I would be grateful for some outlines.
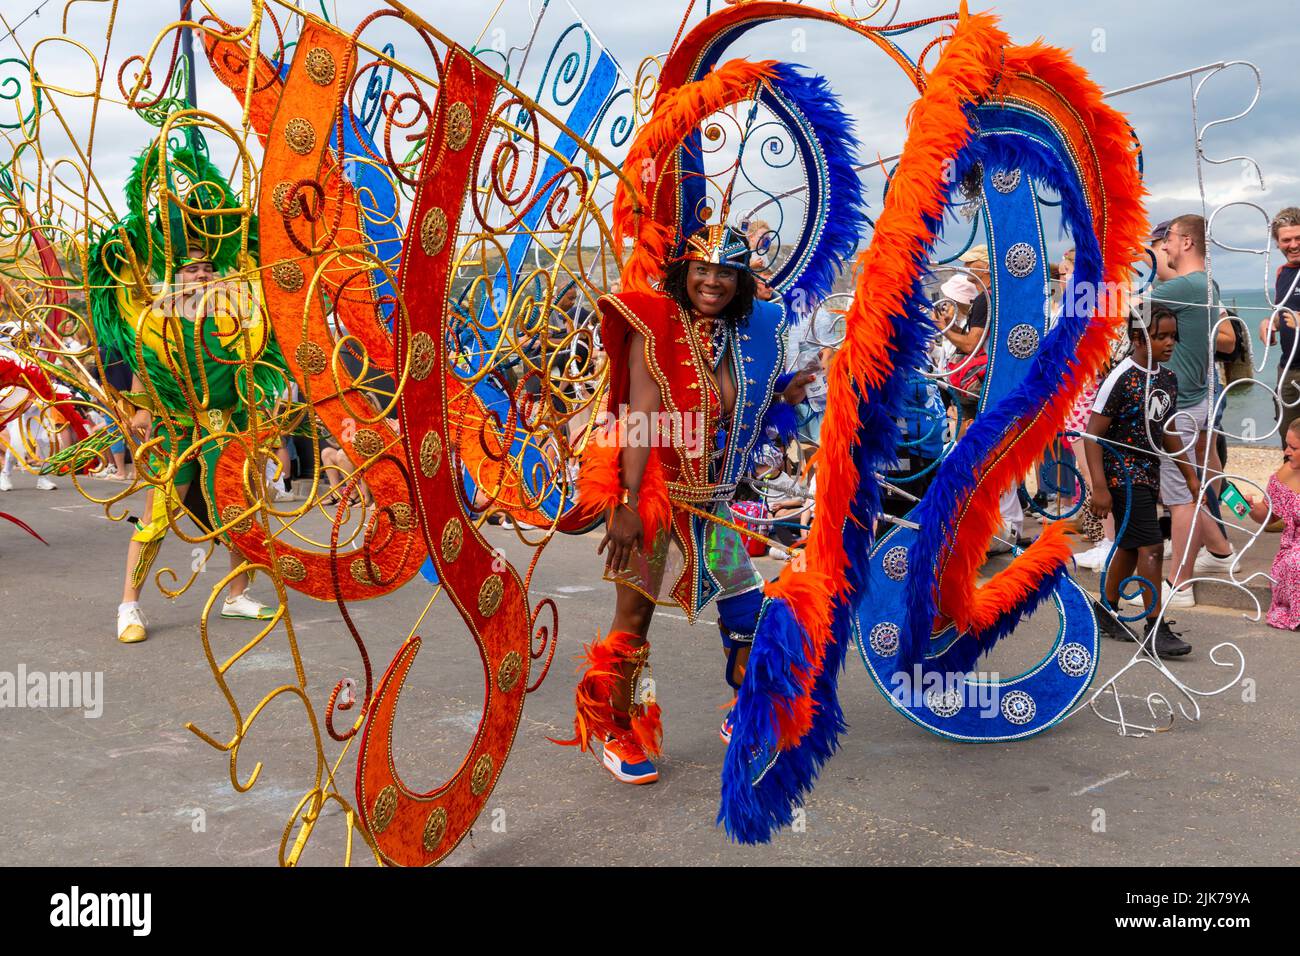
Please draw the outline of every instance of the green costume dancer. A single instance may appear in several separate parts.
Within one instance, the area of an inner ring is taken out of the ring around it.
[[[127,427],[144,445],[138,450],[137,470],[163,482],[149,490],[145,514],[128,548],[123,600],[118,612],[118,640],[136,644],[148,636],[138,597],[172,518],[196,478],[212,516],[215,462],[230,432],[248,430],[248,402],[269,410],[289,388],[285,361],[257,304],[262,300],[256,275],[254,219],[244,244],[240,204],[222,175],[200,150],[185,148],[169,152],[155,143],[138,158],[126,188],[128,215],[95,240],[88,253],[89,304],[99,344],[123,356],[133,371],[132,391],[122,396],[136,407]],[[267,620],[273,612],[247,595],[247,574],[234,577],[221,616]],[[230,282],[217,278],[234,270],[243,276]],[[231,550],[232,571],[242,559]],[[253,382],[247,382],[250,358]]]

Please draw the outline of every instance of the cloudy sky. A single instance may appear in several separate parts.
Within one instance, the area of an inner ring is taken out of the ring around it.
[[[1232,202],[1260,203],[1270,214],[1285,205],[1300,204],[1300,132],[1295,121],[1294,86],[1300,31],[1276,1],[1238,0],[1232,3],[1102,0],[1073,4],[1005,0],[991,6],[1015,41],[1044,40],[1072,51],[1105,90],[1114,90],[1219,61],[1248,60],[1260,69],[1263,90],[1248,116],[1207,131],[1203,149],[1213,160],[1248,155],[1262,168],[1267,191],[1261,192],[1252,166],[1236,159],[1222,165],[1201,163],[1207,210]],[[783,59],[806,64],[827,77],[857,122],[861,156],[871,158],[896,154],[905,138],[904,118],[915,93],[899,71],[871,45],[847,31],[830,26],[776,22],[757,29],[731,48],[728,55]],[[1111,101],[1129,115],[1143,142],[1152,221],[1203,210],[1193,138],[1192,85],[1205,73],[1118,97]],[[46,83],[66,89],[51,95],[80,143],[87,144],[92,100],[71,95],[93,89],[95,68],[88,56],[67,42],[41,40],[63,32],[61,0],[50,1],[0,43],[0,57],[30,55]],[[686,0],[572,0],[593,33],[630,75],[642,58],[668,49],[687,6]],[[517,48],[527,44],[541,0],[473,0],[412,0],[411,7],[461,44]],[[103,58],[109,3],[75,3],[69,11],[66,32],[105,60],[108,90],[116,95],[116,72],[128,55],[142,54],[171,20],[172,2],[120,4],[107,57]],[[130,160],[150,135],[147,126],[121,108],[106,102],[97,116],[94,165],[103,185],[103,197],[92,183],[87,190],[94,201],[120,209],[120,182]],[[1256,92],[1253,72],[1234,66],[1207,81],[1197,104],[1200,126],[1244,110]],[[1242,205],[1218,214],[1214,235],[1231,246],[1263,248],[1268,233],[1261,214]],[[534,91],[555,36],[572,20],[566,0],[552,0],[519,85]],[[1266,273],[1263,256],[1217,250],[1213,267],[1224,288],[1261,288]],[[372,27],[366,36],[393,40],[400,55],[418,67],[429,62],[409,29],[389,20]],[[237,104],[200,64],[199,105],[237,123]],[[375,0],[323,0],[330,17],[349,29],[381,4]],[[900,0],[898,22],[952,12],[953,6],[931,0]],[[48,111],[41,131],[47,157],[76,154]],[[2,35],[37,6],[38,0],[6,0]],[[211,7],[235,24],[248,21],[248,2],[220,0]],[[925,28],[899,42],[914,56],[936,28]],[[880,178],[866,178],[869,201],[878,210]],[[13,121],[15,104],[0,100],[0,123]],[[13,92],[4,82],[16,67],[0,65],[0,92]],[[302,0],[303,7],[319,12],[322,0]],[[699,20],[706,4],[700,0],[690,19]],[[842,0],[837,8],[851,13],[851,0]]]

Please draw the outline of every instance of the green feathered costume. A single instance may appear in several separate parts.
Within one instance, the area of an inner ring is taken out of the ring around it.
[[[248,428],[247,358],[253,361],[252,403],[268,411],[289,386],[287,366],[260,306],[262,300],[256,260],[256,218],[249,224],[247,249],[243,249],[241,204],[220,172],[200,150],[189,147],[171,150],[156,142],[138,156],[126,187],[128,215],[96,237],[88,252],[89,307],[99,344],[124,359],[145,387],[125,397],[155,414],[155,435],[163,437],[162,454],[179,462],[173,481],[175,486],[188,484],[202,471],[204,497],[211,512],[213,469],[223,441],[204,439],[228,429],[242,431]],[[219,279],[203,292],[203,317],[191,320],[166,297],[173,275],[190,261],[189,250],[202,249],[218,277],[236,270],[241,276],[229,282]],[[168,515],[157,494],[153,514],[134,536],[156,546],[165,533]]]

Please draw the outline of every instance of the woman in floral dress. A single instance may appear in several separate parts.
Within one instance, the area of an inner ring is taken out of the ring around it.
[[[1292,423],[1286,434],[1285,462],[1269,480],[1266,499],[1248,498],[1252,506],[1251,517],[1260,524],[1270,520],[1269,509],[1271,504],[1272,518],[1284,520],[1281,543],[1270,572],[1273,582],[1272,601],[1267,617],[1268,624],[1278,629],[1295,630],[1300,624],[1300,418]]]

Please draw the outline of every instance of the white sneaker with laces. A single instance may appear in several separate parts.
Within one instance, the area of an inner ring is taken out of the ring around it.
[[[47,476],[43,475],[38,477],[36,484],[36,489],[44,491],[55,490],[59,487],[52,479]]]
[[[1237,558],[1237,554],[1233,552],[1226,557],[1220,558],[1212,554],[1206,549],[1202,549],[1194,562],[1194,570],[1196,574],[1221,572],[1229,573]]]
[[[1192,585],[1184,585],[1175,593],[1166,579],[1162,584],[1162,606],[1167,608],[1171,607],[1182,608],[1191,608],[1196,606]]]
[[[12,490],[12,483],[9,475],[4,473],[0,473],[0,492],[7,492]]]
[[[221,616],[228,619],[261,620],[269,620],[274,614],[273,609],[252,598],[246,592],[235,598],[227,598],[222,605]]]

